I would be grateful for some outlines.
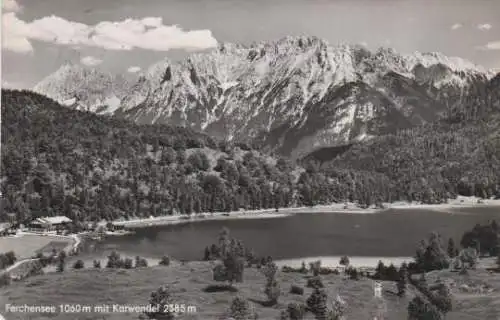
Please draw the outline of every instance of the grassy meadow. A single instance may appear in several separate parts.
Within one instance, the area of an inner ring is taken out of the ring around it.
[[[70,244],[73,240],[61,237],[48,235],[44,236],[40,235],[33,235],[25,235],[18,237],[0,237],[0,252],[14,251],[18,260],[33,257],[38,252],[43,249],[43,251],[52,250],[52,247],[59,249],[63,248]]]
[[[235,284],[239,292],[235,293],[228,292],[208,293],[202,290],[208,286],[215,283],[212,279],[212,262],[190,262],[183,265],[177,262],[167,267],[159,266],[140,269],[120,270],[97,269],[69,270],[63,274],[51,273],[26,279],[22,282],[13,283],[7,287],[0,289],[0,305],[11,304],[46,305],[74,304],[95,306],[101,304],[146,305],[152,291],[163,285],[169,285],[173,295],[173,303],[196,307],[196,313],[179,315],[178,319],[197,319],[201,320],[220,319],[225,313],[234,297],[239,295],[250,300],[260,319],[277,319],[281,310],[285,309],[288,303],[293,302],[304,303],[313,290],[306,287],[304,295],[296,295],[289,293],[291,285],[306,286],[307,276],[303,274],[278,272],[277,278],[282,292],[278,305],[274,307],[263,307],[257,302],[267,300],[264,293],[265,277],[255,268],[245,269],[244,282]],[[358,281],[346,280],[344,275],[322,275],[329,297],[333,298],[338,294],[349,304],[348,319],[371,319],[370,315],[374,308],[372,280],[362,279]],[[386,301],[388,319],[404,319],[406,315],[406,307],[415,292],[410,288],[407,298],[399,298],[387,291],[396,292],[395,283],[384,283],[384,297]],[[81,314],[62,313],[47,315],[36,315],[33,319],[71,320],[82,319],[101,319],[117,320],[138,319],[138,313]],[[10,320],[26,319],[26,314],[6,314]],[[305,319],[313,319],[313,315],[309,313]]]

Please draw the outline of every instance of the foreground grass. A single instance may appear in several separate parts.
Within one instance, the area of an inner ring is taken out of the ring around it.
[[[443,271],[435,271],[427,274],[427,280],[430,285],[439,280],[450,283],[453,299],[453,310],[447,315],[447,319],[458,320],[496,320],[500,319],[500,273],[492,273],[483,269],[469,271],[467,275],[461,275],[457,272]],[[468,290],[461,290],[460,286],[468,286]],[[483,292],[476,291],[481,287],[485,288]]]
[[[250,299],[260,301],[266,300],[263,290],[266,281],[258,269],[245,269],[244,283],[236,284],[239,293],[226,292],[207,293],[202,290],[215,282],[212,279],[212,264],[208,262],[193,262],[182,265],[177,263],[168,267],[159,266],[141,269],[122,270],[92,269],[76,271],[68,271],[63,274],[52,273],[27,279],[23,282],[14,283],[8,287],[0,289],[0,306],[7,304],[49,305],[70,304],[90,305],[113,304],[146,305],[152,291],[164,284],[169,285],[172,291],[175,303],[196,307],[197,313],[180,315],[178,319],[220,319],[229,306],[232,299],[237,295]],[[371,319],[370,314],[374,308],[372,280],[364,279],[359,281],[345,280],[343,275],[327,275],[322,277],[328,294],[332,298],[338,294],[346,300],[349,306],[348,319]],[[287,304],[291,302],[305,303],[312,290],[306,287],[304,296],[289,294],[291,284],[305,287],[307,280],[303,274],[279,272],[277,277],[281,287],[282,295],[277,307],[263,307],[257,303],[253,303],[260,319],[277,319],[281,310],[285,309]],[[79,319],[111,319],[115,320],[138,319],[139,314],[74,314],[67,313],[52,315],[32,315],[32,319],[74,320]],[[409,298],[399,298],[389,293],[385,294],[388,319],[404,319],[406,315],[406,307],[413,294],[410,289]],[[27,314],[7,314],[8,319],[28,319]],[[386,289],[396,291],[395,284],[385,284]],[[310,313],[307,319],[313,319]]]
[[[101,304],[146,305],[152,291],[163,285],[169,285],[173,295],[173,303],[196,307],[197,313],[179,315],[178,319],[197,319],[202,320],[221,319],[234,297],[239,295],[252,301],[266,301],[263,291],[265,280],[263,276],[256,268],[245,269],[244,283],[235,284],[239,292],[235,293],[227,292],[207,293],[202,290],[213,283],[211,271],[214,263],[206,262],[191,262],[184,265],[177,262],[168,267],[158,266],[148,268],[127,270],[89,269],[76,271],[69,270],[62,274],[54,273],[34,277],[0,289],[0,307],[9,304],[46,305],[73,304],[96,306]],[[484,270],[471,271],[466,277],[449,271],[431,272],[427,277],[429,284],[439,279],[456,283],[452,290],[454,297],[454,309],[445,319],[462,320],[498,320],[500,316],[500,274],[492,274]],[[372,281],[368,279],[362,279],[358,281],[348,280],[342,275],[323,275],[323,282],[330,298],[334,298],[338,293],[348,304],[347,319],[360,320],[372,319],[372,313],[375,308]],[[278,305],[274,307],[264,307],[257,303],[252,303],[260,319],[276,319],[289,302],[305,303],[312,290],[306,287],[304,296],[289,294],[291,284],[305,287],[308,276],[297,273],[287,273],[279,272],[277,276],[282,292]],[[93,313],[77,314],[65,313],[45,315],[7,314],[0,310],[9,319],[48,319],[57,320],[100,319],[116,320],[139,319],[138,313]],[[384,282],[383,287],[387,313],[387,319],[401,320],[407,318],[407,304],[415,295],[415,290],[410,287],[406,298],[400,298],[395,295],[396,287],[394,283]],[[494,291],[485,294],[463,293],[458,289],[461,284],[475,285],[480,283],[486,284]],[[312,315],[308,314],[305,319],[313,319]]]

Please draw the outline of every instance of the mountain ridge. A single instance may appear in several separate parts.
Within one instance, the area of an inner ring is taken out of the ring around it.
[[[462,96],[478,83],[484,84],[494,77],[493,73],[464,59],[449,57],[436,53],[416,53],[404,56],[389,48],[380,48],[372,52],[361,46],[345,45],[331,46],[321,38],[304,36],[294,37],[289,36],[273,41],[256,43],[246,46],[238,44],[222,43],[209,52],[192,54],[177,63],[164,58],[139,74],[136,82],[127,86],[118,85],[118,94],[107,93],[103,96],[121,96],[120,105],[106,108],[99,106],[105,112],[139,123],[160,123],[181,125],[205,132],[215,137],[230,140],[261,140],[268,149],[296,159],[318,147],[344,144],[383,134],[386,128],[402,128],[396,122],[404,118],[406,122],[417,125],[440,116],[452,104],[462,103]],[[328,118],[315,128],[312,119],[327,113]],[[51,92],[42,92],[43,85],[38,85],[36,91],[61,100]],[[351,95],[334,95],[347,90]],[[367,114],[371,117],[353,117],[354,115]],[[87,109],[94,111],[98,109],[94,106]],[[301,140],[287,142],[291,138]],[[357,85],[357,90],[348,90]],[[262,140],[262,135],[270,135]]]

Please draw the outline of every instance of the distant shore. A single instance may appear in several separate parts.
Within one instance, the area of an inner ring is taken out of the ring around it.
[[[391,264],[399,267],[404,262],[409,263],[413,261],[414,257],[399,257],[365,256],[349,256],[349,265],[358,268],[376,268],[379,262],[382,261],[387,266]],[[286,259],[276,260],[275,262],[279,267],[286,266],[296,268],[300,268],[303,261],[309,268],[309,263],[320,260],[322,267],[335,268],[344,268],[340,263],[341,256],[321,256],[319,257],[310,257]]]
[[[457,208],[480,207],[500,207],[500,199],[482,199],[475,197],[466,197],[460,196],[455,199],[450,199],[447,203],[437,204],[429,204],[402,202],[384,203],[382,208],[373,207],[363,208],[354,203],[337,203],[329,205],[318,205],[311,207],[279,208],[277,212],[276,209],[244,210],[229,212],[224,212],[193,214],[191,216],[183,215],[165,216],[117,221],[112,222],[116,225],[138,228],[145,227],[167,225],[172,225],[211,220],[251,219],[283,218],[294,214],[317,213],[341,213],[364,214],[372,214],[392,209],[422,209],[431,210],[439,212],[449,212],[449,210]]]

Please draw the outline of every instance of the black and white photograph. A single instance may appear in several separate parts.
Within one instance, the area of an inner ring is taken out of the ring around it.
[[[500,320],[500,0],[1,0],[0,297],[0,320]]]

